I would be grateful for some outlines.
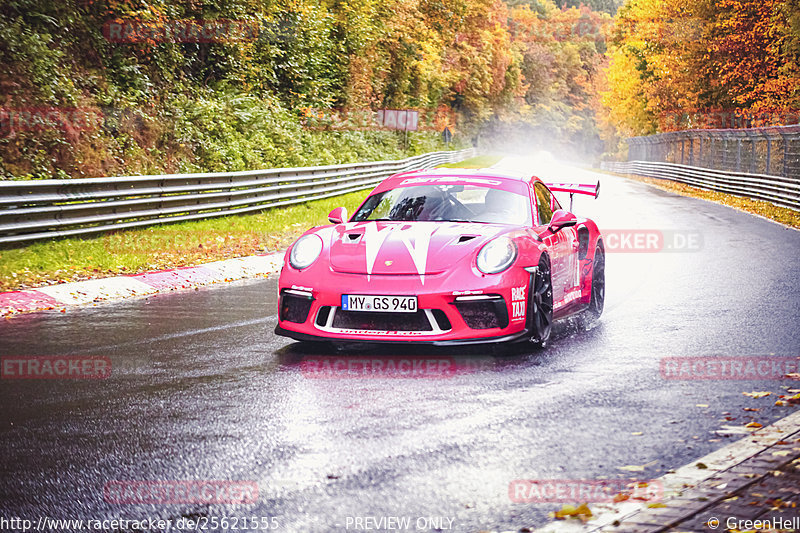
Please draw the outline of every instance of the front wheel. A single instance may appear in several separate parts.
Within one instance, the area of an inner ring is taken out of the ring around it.
[[[542,255],[534,278],[533,289],[531,295],[530,309],[531,335],[530,341],[537,347],[545,347],[551,335],[553,316],[553,295],[551,278],[550,261],[546,255]]]

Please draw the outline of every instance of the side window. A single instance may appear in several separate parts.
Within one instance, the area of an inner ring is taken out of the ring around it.
[[[553,213],[554,212],[562,208],[560,204],[556,198],[555,194],[551,194],[551,202],[550,206]]]
[[[541,225],[549,224],[553,214],[552,203],[552,195],[546,187],[540,183],[536,183],[535,188],[537,207],[539,217],[539,221]]]

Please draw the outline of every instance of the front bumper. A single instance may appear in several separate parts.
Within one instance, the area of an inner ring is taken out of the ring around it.
[[[498,275],[475,278],[469,290],[463,290],[464,283],[447,283],[451,276],[428,275],[423,285],[418,276],[372,276],[368,282],[363,275],[329,272],[324,281],[315,288],[296,272],[281,276],[280,285],[279,323],[275,330],[276,334],[303,341],[319,341],[409,343],[437,345],[452,345],[512,342],[527,337],[527,302],[532,275],[519,267]],[[407,313],[369,313],[341,310],[342,294],[401,295],[417,295],[418,309],[415,315]]]
[[[339,341],[359,343],[357,342],[381,344],[404,344],[409,343],[436,346],[453,346],[466,345],[497,344],[519,342],[528,340],[530,336],[527,327],[517,333],[503,336],[440,340],[421,340],[416,338],[408,339],[389,340],[377,338],[374,339],[370,338],[348,337],[344,339],[337,339],[326,336],[317,336],[285,329],[278,325],[274,329],[275,334],[300,341],[321,342]]]

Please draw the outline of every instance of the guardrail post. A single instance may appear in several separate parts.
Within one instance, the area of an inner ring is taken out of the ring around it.
[[[727,169],[727,164],[728,142],[727,138],[724,138],[723,140],[722,159],[721,165],[726,171]]]
[[[756,137],[747,129],[744,130],[744,132],[747,137],[750,144],[751,149],[751,153],[749,169],[749,173],[755,173],[756,162],[757,156],[757,146]]]
[[[782,140],[784,149],[783,152],[783,171],[782,175],[788,177],[789,144],[789,140],[783,131],[779,130],[779,134],[781,135]]]
[[[703,166],[703,135],[701,134],[697,137],[699,137],[699,151],[698,156],[699,166]]]
[[[769,134],[765,134],[766,144],[766,150],[765,173],[769,175],[771,168],[771,139]]]
[[[715,166],[716,150],[717,152],[716,145],[716,139],[710,134],[707,138],[709,146],[708,153],[709,151],[707,168],[714,168]]]

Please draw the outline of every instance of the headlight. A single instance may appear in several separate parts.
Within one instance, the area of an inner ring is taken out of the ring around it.
[[[510,239],[506,237],[501,237],[491,241],[482,247],[478,255],[477,260],[477,266],[480,271],[486,274],[494,274],[499,273],[509,268],[516,258],[517,250],[515,243]]]
[[[289,261],[291,266],[297,269],[303,269],[309,266],[317,259],[321,252],[323,247],[322,239],[317,234],[309,234],[298,239],[291,249]]]

